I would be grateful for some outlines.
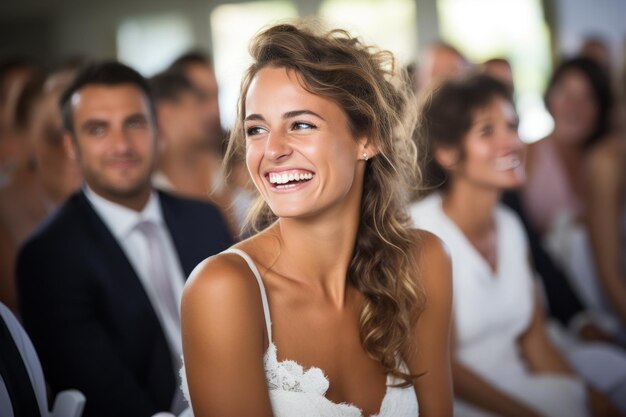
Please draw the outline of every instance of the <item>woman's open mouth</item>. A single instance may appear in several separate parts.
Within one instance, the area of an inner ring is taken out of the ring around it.
[[[314,176],[313,172],[305,170],[293,169],[295,170],[286,170],[278,172],[268,172],[265,176],[274,189],[281,190],[292,189],[311,180]]]

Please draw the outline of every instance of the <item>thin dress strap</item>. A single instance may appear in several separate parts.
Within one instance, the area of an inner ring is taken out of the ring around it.
[[[262,280],[259,272],[254,262],[247,253],[239,249],[235,248],[231,248],[222,252],[223,253],[232,253],[238,255],[245,260],[248,265],[250,269],[253,273],[259,285],[263,308],[268,338],[269,343],[272,344],[271,321],[268,302],[265,287]]]

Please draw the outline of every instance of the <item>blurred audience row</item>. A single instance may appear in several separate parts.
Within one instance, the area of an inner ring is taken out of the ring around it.
[[[51,395],[75,387],[87,396],[85,416],[150,416],[161,411],[179,412],[184,408],[178,387],[181,348],[178,310],[183,281],[199,261],[228,247],[240,234],[253,196],[243,164],[226,177],[220,168],[226,139],[219,120],[218,88],[210,59],[196,52],[183,55],[164,71],[147,80],[129,68],[113,63],[92,66],[76,60],[47,75],[27,59],[6,60],[0,67],[0,300],[22,321],[41,360]],[[438,42],[428,49],[411,75],[421,105],[419,147],[425,162],[423,190],[410,208],[415,224],[440,236],[450,249],[453,265],[455,318],[453,371],[457,416],[626,416],[626,129],[619,90],[612,82],[602,44],[587,44],[580,55],[559,63],[545,91],[545,104],[554,120],[554,130],[546,138],[527,146],[518,138],[512,68],[505,58],[496,58],[475,67],[453,46]],[[154,268],[169,272],[161,282],[147,277],[160,275]],[[0,394],[13,392],[6,380],[0,384]]]

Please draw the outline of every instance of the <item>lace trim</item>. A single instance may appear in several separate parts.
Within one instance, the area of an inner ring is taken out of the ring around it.
[[[329,380],[320,368],[312,367],[305,370],[303,366],[292,360],[277,361],[277,348],[271,341],[263,357],[266,379],[269,390],[277,392],[281,391],[319,395],[329,406],[336,407],[336,410],[351,416],[363,416],[362,412],[357,406],[347,403],[334,403],[324,397],[330,385]],[[407,407],[417,410],[417,406],[412,388],[395,389],[388,386],[379,413],[370,417],[406,415]],[[187,401],[190,402],[184,363],[180,371],[181,383],[181,388]],[[414,406],[407,404],[406,394],[411,395]],[[406,390],[412,391],[407,394]],[[410,415],[414,415],[413,410]]]
[[[320,368],[312,367],[305,371],[301,365],[294,361],[290,360],[279,362],[277,358],[277,347],[271,342],[264,356],[264,367],[266,375],[266,379],[270,390],[281,390],[293,392],[304,392],[317,394],[324,396],[329,387],[329,381]]]

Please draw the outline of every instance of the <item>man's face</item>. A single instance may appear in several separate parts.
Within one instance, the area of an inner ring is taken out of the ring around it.
[[[212,139],[221,137],[221,129],[218,98],[218,87],[214,72],[209,65],[195,63],[188,65],[185,69],[185,74],[196,88],[199,93],[201,101],[204,123],[207,134]]]
[[[114,201],[136,197],[150,189],[150,179],[155,159],[155,130],[148,99],[139,88],[131,84],[121,84],[116,86],[98,85],[89,85],[76,92],[71,98],[74,134],[73,141],[73,150],[87,184],[95,192],[103,197]]]
[[[169,101],[165,100],[157,103],[157,107],[159,134],[165,142],[166,149],[178,148],[183,149],[206,147],[208,143],[204,122],[202,104],[197,94],[192,91],[184,91],[175,100]]]

